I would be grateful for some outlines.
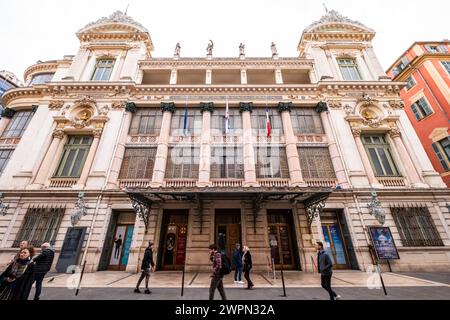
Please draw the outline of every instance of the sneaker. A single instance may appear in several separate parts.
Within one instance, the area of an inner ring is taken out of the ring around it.
[[[245,283],[243,281],[239,281],[236,283],[243,285]]]
[[[239,283],[239,282],[235,280],[234,283],[235,284]]]
[[[343,298],[339,295],[338,295],[334,298],[337,300],[341,300]]]
[[[146,289],[144,293],[147,294],[151,294],[151,291],[148,289]]]
[[[134,293],[141,293],[141,291],[137,288],[135,288],[134,291]]]

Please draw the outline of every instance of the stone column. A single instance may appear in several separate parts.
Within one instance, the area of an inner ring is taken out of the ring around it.
[[[276,84],[283,84],[283,81],[281,69],[277,68],[275,71],[275,78]]]
[[[30,187],[31,189],[38,188],[42,187],[46,181],[51,167],[52,161],[57,155],[57,151],[62,140],[64,136],[64,131],[57,128],[53,133],[53,138],[51,143],[41,164],[40,168],[39,168],[33,183]]]
[[[253,144],[252,128],[251,121],[251,114],[253,107],[253,103],[244,103],[240,102],[240,110],[242,114],[243,128],[243,142],[244,164],[244,186],[258,186],[257,179],[256,181],[255,156]]]
[[[375,176],[369,159],[361,139],[361,129],[358,129],[352,128],[352,131],[358,151],[360,155],[366,174],[370,183],[372,187],[377,188],[381,188],[383,187],[378,181]]]
[[[84,165],[82,172],[77,184],[72,187],[75,189],[79,189],[84,188],[92,166],[95,155],[97,151],[100,139],[103,129],[104,128],[98,128],[94,129],[93,134],[94,138],[90,148],[86,159]]]
[[[392,138],[394,142],[404,168],[409,181],[411,182],[413,186],[420,187],[426,186],[422,181],[416,170],[414,165],[408,153],[401,137],[401,132],[396,128],[392,128],[389,132],[390,137]]]
[[[116,188],[121,167],[125,151],[125,146],[127,138],[133,115],[136,111],[135,105],[130,103],[126,106],[123,118],[123,122],[121,130],[119,137],[117,147],[114,156],[113,161],[109,175],[107,184],[106,189],[112,189]]]
[[[211,113],[213,112],[214,106],[213,102],[208,103],[201,103],[202,121],[202,126],[201,143],[200,150],[199,177],[197,185],[200,187],[211,186],[210,178],[211,148],[210,142],[211,118]]]
[[[285,103],[281,101],[278,106],[278,110],[281,114],[286,147],[286,152],[289,171],[290,178],[290,182],[292,186],[307,186],[303,180],[299,157],[297,147],[297,140],[294,134],[290,114],[291,110],[292,102]]]
[[[345,170],[344,164],[339,152],[338,147],[334,133],[331,126],[331,121],[329,112],[328,107],[325,109],[319,109],[317,110],[320,114],[321,119],[325,134],[327,139],[330,155],[336,175],[337,183],[344,188],[349,187],[349,182],[346,175]]]
[[[172,115],[175,111],[175,105],[172,101],[172,103],[161,103],[161,109],[163,113],[163,117],[161,127],[160,135],[158,141],[157,154],[156,154],[154,167],[151,186],[154,187],[162,187],[164,184],[165,171],[167,162],[169,147],[169,138],[171,125]]]

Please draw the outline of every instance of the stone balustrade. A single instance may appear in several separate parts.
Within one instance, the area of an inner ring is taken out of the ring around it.
[[[49,187],[52,188],[70,188],[76,184],[78,182],[79,178],[52,178],[51,180],[50,178],[50,183]]]
[[[379,183],[383,185],[384,187],[388,188],[405,187],[406,185],[406,183],[405,178],[401,177],[376,177]]]
[[[146,188],[150,186],[151,180],[149,179],[119,179],[118,181],[120,189],[127,188]]]
[[[243,183],[243,180],[241,179],[212,179],[211,181],[213,186],[216,187],[242,187]]]
[[[165,180],[164,181],[165,187],[172,188],[183,188],[188,187],[193,188],[191,187],[196,187],[197,180],[195,179],[167,179]]]
[[[308,178],[304,179],[306,184],[310,187],[328,187],[332,188],[336,187],[337,182],[336,179],[316,178]]]
[[[288,179],[258,179],[258,183],[259,183],[261,187],[289,187],[290,184],[290,180]]]

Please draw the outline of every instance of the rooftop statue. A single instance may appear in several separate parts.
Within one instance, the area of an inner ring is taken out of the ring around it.
[[[274,56],[278,55],[277,48],[276,49],[276,45],[273,41],[271,44],[272,57],[273,56]]]
[[[174,55],[176,56],[179,56],[180,54],[181,46],[179,42],[176,44],[176,46],[174,51]]]
[[[239,48],[239,54],[241,55],[245,55],[245,45],[242,43],[240,43]]]
[[[207,51],[207,55],[212,55],[212,51],[214,47],[214,44],[212,40],[209,40],[209,43],[206,50]]]

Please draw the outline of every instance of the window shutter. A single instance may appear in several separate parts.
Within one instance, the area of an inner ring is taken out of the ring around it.
[[[409,63],[409,61],[407,57],[405,55],[401,60],[405,68]]]
[[[422,118],[420,113],[415,103],[414,102],[411,106],[412,111],[414,115],[417,120],[421,120],[421,118]]]
[[[424,98],[422,98],[419,100],[421,107],[422,105],[422,109],[426,112],[426,115],[432,114],[433,112],[433,111],[427,102]]]
[[[448,49],[447,49],[446,45],[439,45],[439,51],[443,53],[448,53]]]
[[[438,145],[438,143],[433,143],[432,145],[433,149],[437,156],[437,157],[444,169],[444,170],[449,171],[450,169]]]

